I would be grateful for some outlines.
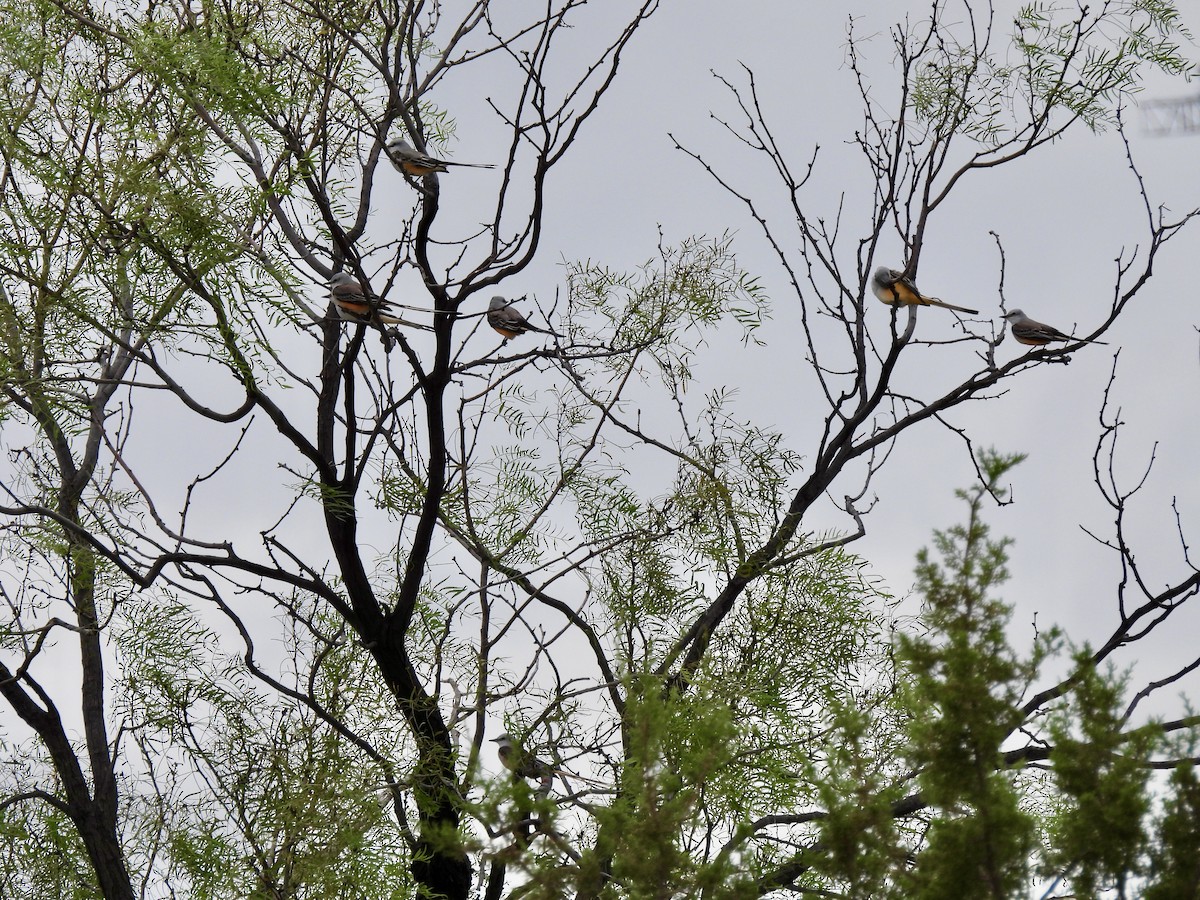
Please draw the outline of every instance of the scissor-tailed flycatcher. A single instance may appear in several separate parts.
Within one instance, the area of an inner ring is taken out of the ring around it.
[[[511,306],[511,301],[507,301],[504,297],[497,295],[491,299],[487,314],[487,320],[490,326],[499,333],[507,340],[530,331],[553,335],[554,331],[534,325],[527,320],[525,316]]]
[[[922,295],[912,280],[905,276],[903,272],[880,266],[875,271],[871,281],[872,291],[878,299],[887,304],[916,305],[932,305],[970,314],[978,314],[978,310],[963,307],[944,302],[937,298]]]
[[[471,164],[438,159],[418,151],[403,139],[397,138],[386,144],[386,151],[395,168],[404,174],[419,177],[438,172],[448,172],[447,166],[456,166],[486,168],[494,168],[493,164]]]
[[[548,794],[556,771],[545,762],[524,751],[509,734],[505,733],[494,739],[498,746],[498,754],[502,764],[520,778],[539,780],[537,794],[543,796]]]
[[[350,322],[385,324],[411,324],[402,319],[380,312],[393,306],[390,302],[370,297],[359,280],[345,270],[334,274],[330,280],[331,295],[341,318]]]
[[[1064,333],[1053,327],[1029,318],[1019,309],[1015,309],[1007,313],[1003,317],[1009,324],[1013,337],[1020,343],[1033,346],[1043,346],[1055,341],[1078,341],[1088,343],[1104,344],[1105,342],[1080,338]]]

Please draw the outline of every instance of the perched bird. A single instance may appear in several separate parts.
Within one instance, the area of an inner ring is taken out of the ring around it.
[[[458,166],[484,168],[494,168],[493,164],[471,164],[438,159],[418,151],[403,139],[397,138],[386,144],[386,151],[392,163],[397,170],[407,175],[419,177],[438,172],[448,172],[447,166]]]
[[[1021,309],[1015,309],[1007,313],[1003,317],[1009,324],[1013,337],[1020,343],[1033,346],[1043,346],[1055,341],[1077,341],[1104,345],[1105,342],[1080,338],[1064,333],[1053,327],[1027,317]]]
[[[330,278],[330,293],[341,318],[348,321],[360,323],[393,324],[410,324],[399,318],[382,313],[381,310],[390,309],[394,304],[371,297],[357,278],[345,271],[339,271]]]
[[[543,796],[549,793],[555,771],[551,766],[525,751],[509,734],[505,733],[492,740],[498,744],[498,753],[501,763],[518,777],[528,779],[538,779],[540,783],[537,789],[538,794]]]
[[[527,320],[524,315],[512,307],[510,301],[506,301],[504,297],[498,295],[491,298],[487,314],[487,323],[507,340],[530,331],[553,335],[554,331],[534,325]]]
[[[912,280],[905,276],[903,272],[880,266],[875,270],[871,283],[872,291],[878,299],[887,304],[915,305],[932,305],[970,314],[978,314],[978,310],[971,309],[944,302],[939,299],[922,295]]]

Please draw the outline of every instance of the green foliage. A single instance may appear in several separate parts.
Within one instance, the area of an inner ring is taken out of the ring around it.
[[[1043,103],[1048,113],[1060,106],[1095,130],[1114,122],[1117,109],[1127,96],[1137,92],[1147,64],[1168,73],[1181,74],[1189,65],[1180,52],[1179,41],[1188,37],[1176,8],[1159,0],[1138,0],[1126,3],[1101,5],[1097,11],[1081,5],[1063,22],[1063,8],[1050,3],[1033,3],[1022,8],[1015,21],[1015,44],[1025,57],[1019,71],[1025,101],[1035,107]]]
[[[684,698],[663,696],[661,683],[649,677],[630,684],[624,739],[624,761],[620,777],[620,799],[596,815],[600,828],[613,835],[612,844],[604,849],[613,855],[613,873],[623,886],[623,895],[632,898],[665,898],[678,895],[697,879],[697,860],[687,852],[682,841],[713,778],[732,762],[733,720],[728,708],[702,691]],[[707,872],[704,878],[721,878],[715,872]]]
[[[795,559],[747,591],[728,625],[715,635],[709,657],[684,694],[663,693],[659,679],[637,679],[629,689],[620,798],[609,808],[595,812],[601,835],[616,835],[600,852],[612,852],[631,896],[695,895],[702,890],[715,897],[755,895],[751,874],[779,861],[781,844],[763,839],[749,824],[769,811],[809,807],[823,800],[839,748],[821,727],[821,711],[833,702],[879,710],[870,739],[879,750],[896,731],[879,691],[879,666],[885,666],[882,612],[858,561],[838,550]],[[654,601],[650,596],[630,607],[630,628],[642,633]]]
[[[1076,891],[1088,897],[1136,872],[1145,841],[1143,822],[1150,806],[1147,787],[1150,771],[1142,762],[1160,743],[1157,730],[1152,726],[1127,734],[1122,732],[1121,709],[1124,679],[1098,672],[1087,647],[1075,654],[1076,681],[1071,690],[1070,703],[1059,708],[1051,721],[1053,775],[1061,799],[1048,827],[1051,850],[1048,859],[1049,871],[1067,873]]]
[[[819,801],[826,815],[819,821],[820,844],[826,850],[815,862],[815,873],[837,884],[846,898],[873,898],[885,895],[886,888],[907,859],[907,840],[891,809],[901,797],[900,779],[892,763],[898,747],[886,745],[886,737],[894,732],[895,723],[883,720],[876,710],[845,702],[835,705],[830,712],[830,739],[827,743],[826,772],[816,780]]]
[[[924,898],[1013,897],[1026,883],[1029,857],[1036,835],[1034,819],[1021,809],[1019,793],[1005,769],[1001,746],[1023,720],[1018,705],[1023,687],[1034,676],[1034,666],[1019,661],[1008,646],[1005,630],[1011,609],[988,593],[1007,579],[1007,540],[992,541],[981,516],[984,497],[1002,493],[998,482],[1022,457],[985,453],[980,460],[986,483],[959,495],[968,505],[968,523],[934,535],[941,562],[935,562],[925,549],[918,556],[917,586],[925,601],[922,620],[929,633],[919,636],[899,635],[897,657],[904,670],[901,695],[910,712],[910,757],[924,798],[937,809],[914,869],[907,877],[907,896]]]
[[[182,765],[127,786],[135,804],[149,783],[162,793],[158,803],[148,802],[139,841],[163,845],[158,859],[146,862],[162,877],[188,886],[188,896],[218,898],[252,895],[321,898],[397,898],[411,895],[408,853],[380,796],[386,770],[313,715],[307,707],[259,692],[246,676],[242,661],[212,656],[215,637],[185,606],[161,600],[146,605],[127,605],[117,635],[124,676],[120,697],[123,714],[145,749],[165,740],[182,755]],[[361,651],[347,643],[324,652],[314,687],[315,699],[346,723],[377,739],[395,730],[381,701],[382,687],[365,671]],[[315,630],[337,630],[329,615],[307,613]]]
[[[785,505],[788,491],[793,488],[793,476],[802,469],[801,457],[788,447],[782,434],[735,421],[726,410],[733,398],[726,392],[715,391],[707,397],[707,407],[696,418],[697,429],[689,435],[688,454],[679,467],[674,495],[685,524],[683,536],[699,560],[728,578],[745,562],[752,548],[761,545],[778,525],[778,510]]]
[[[1119,680],[1078,658],[1079,673],[1049,721],[1056,808],[1043,820],[1005,750],[1024,718],[1019,704],[1054,636],[1022,661],[1006,644],[1009,609],[990,594],[1006,578],[1006,541],[992,541],[980,515],[984,488],[968,493],[969,524],[935,536],[940,562],[920,557],[925,632],[887,643],[888,598],[833,536],[787,532],[778,549],[756,553],[782,531],[806,463],[782,433],[736,420],[729,389],[685,396],[705,341],[757,342],[771,310],[761,281],[736,263],[731,236],[685,239],[630,274],[587,263],[569,266],[565,339],[584,351],[455,363],[394,393],[392,365],[427,363],[415,339],[381,365],[361,341],[335,378],[305,380],[336,365],[332,323],[323,322],[322,355],[276,356],[270,325],[311,325],[301,294],[327,262],[391,260],[390,284],[414,264],[413,248],[445,254],[448,293],[520,270],[540,231],[511,240],[508,210],[461,243],[413,237],[416,214],[382,244],[340,228],[379,197],[353,194],[384,130],[420,118],[435,146],[453,137],[455,121],[421,94],[459,64],[510,57],[531,80],[519,111],[494,101],[524,155],[539,129],[575,140],[567,117],[532,123],[526,110],[553,111],[536,25],[501,43],[491,9],[467,22],[444,60],[412,15],[441,19],[443,7],[336,0],[319,5],[268,2],[107,4],[13,0],[1,21],[0,373],[6,434],[40,433],[5,487],[28,487],[31,503],[66,495],[52,477],[91,436],[110,466],[78,496],[81,520],[134,567],[172,551],[196,550],[190,562],[163,570],[154,591],[131,595],[112,567],[53,528],[18,521],[3,534],[6,568],[26,567],[0,639],[16,658],[38,632],[18,621],[98,588],[120,676],[107,698],[118,722],[122,849],[136,878],[179,897],[411,897],[410,862],[472,854],[522,871],[524,896],[554,896],[610,868],[609,897],[756,897],[771,867],[794,864],[812,889],[862,898],[1016,896],[1026,885],[1040,840],[1051,845],[1041,869],[1094,891],[1138,869],[1151,732],[1122,732]],[[339,591],[338,565],[371,565],[359,547],[308,557],[312,504],[295,502],[246,556],[242,535],[200,539],[189,488],[177,535],[128,483],[139,450],[126,413],[184,354],[201,364],[203,388],[301,387],[288,400],[251,396],[302,462],[286,461],[294,494],[334,516],[370,518],[359,497],[370,491],[390,535],[346,621],[294,586],[310,576]],[[1058,9],[1030,6],[1018,16],[1017,62],[1000,62],[975,40],[931,41],[910,100],[936,141],[963,133],[988,148],[1046,137],[1064,117],[1101,128],[1136,83],[1141,62],[1177,68],[1175,11],[1147,0],[1063,19]],[[92,874],[70,821],[36,797],[0,809],[3,896],[95,896]],[[481,778],[475,747],[457,759],[458,740],[509,704],[508,719],[608,776],[594,791],[538,797],[525,780]],[[1194,871],[1196,780],[1187,769],[1177,779],[1149,870],[1163,891],[1182,891]],[[407,633],[391,630],[414,528],[443,451],[450,460],[432,543]],[[724,613],[682,691],[672,677],[698,615],[741,576],[754,579]],[[488,387],[464,393],[447,447],[427,444],[437,385],[475,379]],[[639,393],[665,386],[680,428],[643,427]],[[633,486],[643,450],[663,463],[652,500]],[[12,780],[53,792],[48,761],[36,757]],[[362,492],[330,487],[332,466],[365,474]],[[1016,457],[982,459],[991,494]],[[895,809],[916,790],[929,808],[901,821]],[[590,102],[587,77],[561,100],[563,109]],[[511,823],[534,813],[539,832],[514,841]],[[328,421],[302,418],[338,389]],[[436,213],[436,191],[410,194],[429,219]],[[808,266],[836,269],[834,255],[805,251]],[[493,253],[463,281],[477,243]],[[396,650],[385,686],[376,658]]]
[[[939,140],[963,133],[990,150],[1014,142],[1034,141],[1061,130],[1065,123],[1078,119],[1095,131],[1115,123],[1121,105],[1140,88],[1147,66],[1177,75],[1189,68],[1179,46],[1190,38],[1174,5],[1156,0],[1083,5],[1036,2],[1022,7],[1013,21],[1012,54],[998,55],[990,47],[992,29],[971,17],[959,28],[939,21],[937,40],[929,43],[914,74],[910,101],[919,121],[927,122]]]
[[[1192,900],[1200,891],[1200,780],[1197,776],[1194,763],[1186,762],[1171,773],[1163,813],[1157,827],[1157,841],[1150,851],[1146,878],[1149,882],[1142,895],[1145,900]]]
[[[94,384],[122,375],[121,351],[137,351],[151,341],[163,348],[196,335],[218,355],[231,348],[228,329],[218,335],[203,326],[203,304],[192,288],[235,301],[253,291],[255,278],[247,267],[233,274],[228,264],[245,253],[244,231],[260,209],[258,185],[247,191],[215,182],[216,139],[208,128],[160,78],[170,56],[155,53],[156,66],[133,58],[130,42],[119,28],[101,44],[57,5],[30,0],[16,4],[0,34],[0,107],[11,112],[0,135],[6,185],[0,196],[0,270],[8,274],[0,298],[0,380],[23,396],[41,428],[73,435],[90,425],[90,408],[77,383]]]
[[[757,278],[739,267],[733,254],[731,234],[716,238],[688,238],[676,247],[660,246],[658,259],[647,261],[637,273],[617,272],[588,261],[568,265],[566,278],[576,316],[571,323],[573,337],[604,340],[607,335],[619,334],[625,347],[644,347],[667,382],[684,389],[690,378],[690,366],[697,344],[685,339],[685,331],[712,326],[730,315],[742,326],[743,341],[748,341],[769,314],[769,303]],[[624,366],[624,361],[614,357],[611,363]]]
[[[985,483],[958,495],[968,503],[968,523],[934,535],[940,563],[923,550],[919,557],[916,583],[925,601],[921,634],[899,634],[896,658],[901,667],[900,698],[908,712],[906,755],[929,811],[925,834],[904,836],[887,819],[897,793],[864,763],[877,757],[858,748],[870,728],[864,715],[844,709],[835,722],[844,749],[834,757],[844,775],[828,793],[830,818],[821,827],[830,849],[829,873],[846,885],[851,897],[898,891],[907,898],[1022,897],[1034,870],[1052,880],[1068,880],[1078,896],[1097,896],[1105,889],[1124,886],[1139,872],[1146,839],[1148,759],[1162,744],[1158,727],[1125,730],[1124,679],[1100,670],[1088,648],[1075,654],[1073,672],[1058,701],[1035,729],[1021,703],[1046,658],[1061,642],[1056,630],[1040,636],[1028,661],[1017,658],[1005,637],[1011,609],[989,594],[1007,579],[1007,540],[992,540],[981,516],[983,498],[1004,496],[998,482],[1021,459],[986,451],[980,458]],[[1013,770],[1009,746],[1020,728],[1032,742],[1049,744],[1050,773],[1038,783]],[[1166,839],[1154,858],[1163,871],[1177,871]],[[1187,775],[1179,775],[1172,810],[1187,807]],[[911,865],[901,862],[906,845],[914,857]],[[1163,820],[1176,829],[1179,817],[1168,813]],[[1180,833],[1184,846],[1190,840],[1186,826]]]
[[[8,807],[0,813],[0,895],[9,900],[39,900],[52,897],[64,900],[94,900],[98,895],[95,878],[77,831],[63,812],[40,799],[31,799]],[[41,770],[46,761],[31,762]]]

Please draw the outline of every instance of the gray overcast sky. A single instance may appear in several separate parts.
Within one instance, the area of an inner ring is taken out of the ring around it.
[[[534,266],[501,288],[510,297],[528,293],[547,303],[563,282],[562,260],[587,259],[630,270],[653,257],[660,227],[667,243],[732,230],[741,266],[761,277],[775,307],[765,349],[714,338],[698,359],[695,404],[709,387],[735,386],[740,417],[783,432],[797,453],[811,453],[825,410],[798,358],[795,301],[754,222],[690,158],[673,148],[668,132],[758,198],[776,191],[764,161],[733,140],[709,115],[736,120],[737,106],[710,70],[744,85],[741,63],[754,69],[769,122],[798,169],[820,144],[816,174],[803,199],[810,213],[832,217],[845,191],[843,265],[850,269],[857,240],[869,229],[870,175],[850,140],[863,117],[852,74],[844,65],[848,17],[853,16],[880,109],[895,110],[896,86],[888,27],[898,20],[925,16],[929,3],[746,2],[733,17],[727,1],[666,2],[625,56],[617,83],[549,183],[546,233]],[[953,422],[968,429],[978,445],[1031,454],[1012,476],[1014,504],[988,513],[995,533],[1016,537],[1006,598],[1017,606],[1015,634],[1028,638],[1030,623],[1062,623],[1075,641],[1104,639],[1116,619],[1116,559],[1081,532],[1082,523],[1106,536],[1112,519],[1092,483],[1091,463],[1101,398],[1117,350],[1121,353],[1113,399],[1125,423],[1118,463],[1127,484],[1140,475],[1156,443],[1158,460],[1135,511],[1132,539],[1156,586],[1186,577],[1170,501],[1176,496],[1184,528],[1200,541],[1200,495],[1195,458],[1200,439],[1199,313],[1184,276],[1200,249],[1200,230],[1193,226],[1164,250],[1153,280],[1102,346],[1079,352],[1070,366],[1045,366],[1016,379],[1007,395],[955,412]],[[1106,310],[1115,280],[1115,258],[1146,243],[1146,217],[1118,135],[1078,132],[1016,164],[970,177],[930,224],[919,279],[926,292],[998,314],[996,231],[1007,253],[1007,303],[1067,330],[1088,331]],[[853,546],[899,595],[909,590],[915,552],[929,542],[931,530],[960,521],[962,508],[952,491],[971,483],[973,471],[960,439],[929,424],[906,434],[871,490],[879,502],[867,521],[868,535]],[[1200,205],[1199,137],[1147,138],[1133,109],[1128,134],[1152,201],[1178,212]],[[485,162],[498,130],[477,70],[467,67],[437,98],[459,123],[451,157]],[[972,371],[972,360],[951,347],[911,350],[898,377],[904,385],[954,384]],[[491,184],[489,173],[457,172],[442,179],[443,222],[471,221],[471,190]],[[265,524],[235,515],[226,496],[216,492],[198,500],[197,516],[223,517],[249,538]],[[204,444],[191,429],[161,431],[152,450],[177,461]],[[919,315],[917,337],[943,340],[955,336],[954,316],[930,308]],[[1154,77],[1145,96],[1168,96],[1200,90]],[[395,175],[396,211],[380,208],[381,217],[405,213],[414,195]],[[846,519],[829,506],[809,528],[848,528]],[[1198,613],[1172,631],[1193,654]],[[261,499],[251,473],[236,496],[256,505]],[[1189,26],[1200,30],[1200,3],[1183,4]],[[872,327],[887,329],[887,310],[872,303]],[[1161,675],[1157,648],[1146,656],[1148,674]],[[1001,360],[1021,352],[1010,338],[998,349]],[[900,241],[893,240],[889,265],[902,264]],[[223,434],[211,454],[222,456],[233,437]],[[313,304],[324,307],[322,291],[313,289]],[[179,470],[162,470],[164,486]],[[146,397],[141,414],[159,401]]]
[[[753,69],[768,119],[798,170],[820,144],[816,177],[805,195],[808,213],[832,217],[841,191],[849,197],[843,262],[849,267],[858,237],[866,234],[871,183],[858,149],[847,142],[862,122],[861,104],[845,58],[848,18],[854,16],[879,106],[894,111],[897,93],[888,27],[908,14],[915,21],[928,12],[928,3],[747,3],[731,18],[728,3],[665,4],[628,56],[618,85],[553,183],[547,233],[538,264],[508,292],[548,294],[556,284],[557,259],[587,258],[629,268],[651,257],[660,224],[667,241],[733,229],[741,266],[762,277],[776,309],[765,349],[714,345],[698,367],[701,386],[738,385],[744,417],[788,433],[795,450],[810,453],[824,409],[796,362],[794,298],[755,224],[692,160],[673,148],[668,132],[758,198],[775,190],[764,161],[736,143],[709,115],[737,122],[737,108],[710,70],[744,85],[741,63]],[[1200,250],[1200,230],[1194,224],[1159,256],[1153,279],[1108,338],[1110,345],[1079,352],[1070,366],[1045,366],[1018,379],[1005,396],[955,413],[953,422],[968,428],[977,445],[1030,453],[1012,477],[1014,504],[988,513],[994,534],[1016,538],[1005,599],[1017,605],[1014,633],[1027,639],[1035,613],[1039,627],[1061,622],[1075,641],[1102,641],[1116,622],[1117,559],[1082,532],[1081,524],[1107,537],[1114,517],[1092,482],[1092,458],[1104,388],[1119,350],[1113,401],[1125,423],[1118,450],[1119,473],[1130,487],[1157,446],[1157,462],[1130,518],[1132,540],[1154,588],[1187,576],[1170,501],[1174,498],[1193,542],[1200,540],[1198,309],[1185,278]],[[999,259],[992,230],[1004,241],[1007,303],[1066,330],[1088,331],[1106,309],[1115,283],[1116,258],[1146,245],[1146,214],[1118,134],[1079,131],[1014,165],[973,175],[934,218],[922,257],[920,283],[929,293],[998,315]],[[854,546],[899,594],[910,587],[915,552],[929,542],[931,529],[959,522],[962,509],[952,490],[970,484],[974,473],[960,441],[945,430],[929,426],[906,434],[873,489],[880,502],[868,520],[868,536]],[[1151,199],[1178,214],[1200,205],[1199,136],[1147,137],[1138,110],[1130,109],[1127,134]],[[911,355],[901,376],[915,384],[956,382],[970,371],[969,362],[934,348]],[[917,337],[952,337],[953,318],[939,310],[921,310]],[[1200,93],[1200,86],[1151,76],[1142,99]],[[1197,614],[1171,631],[1193,648]],[[1182,12],[1194,34],[1200,27],[1200,4],[1185,1]],[[1147,672],[1162,676],[1157,648],[1145,649]],[[998,348],[1001,361],[1023,350],[1010,339]],[[878,304],[869,313],[885,328],[887,311]],[[846,527],[832,510],[824,526]],[[1000,12],[996,20],[1004,31],[1011,17]]]
[[[785,212],[767,163],[731,137],[712,116],[739,123],[735,101],[712,72],[744,86],[743,64],[753,70],[769,124],[798,171],[820,145],[815,174],[801,198],[809,215],[832,218],[844,193],[842,265],[851,270],[858,240],[870,230],[871,176],[851,139],[862,123],[862,105],[845,59],[850,16],[880,114],[896,111],[898,82],[888,28],[907,17],[915,23],[928,14],[929,3],[747,2],[732,19],[727,2],[666,2],[625,54],[618,81],[548,184],[545,233],[534,265],[499,289],[510,297],[530,294],[547,306],[564,283],[563,261],[585,259],[630,270],[654,257],[661,227],[665,243],[733,231],[740,265],[761,278],[775,308],[762,348],[712,336],[697,361],[697,382],[686,398],[698,410],[706,389],[735,387],[738,417],[783,432],[798,454],[811,454],[826,410],[802,362],[795,302],[777,261],[744,209],[671,142],[671,135],[777,214]],[[1013,636],[1026,642],[1035,616],[1040,627],[1059,622],[1075,641],[1102,641],[1116,622],[1116,559],[1084,534],[1080,524],[1106,536],[1113,520],[1092,482],[1092,460],[1104,387],[1119,349],[1118,377],[1112,395],[1125,423],[1118,460],[1126,484],[1141,474],[1157,442],[1157,464],[1134,510],[1132,539],[1156,586],[1186,577],[1170,502],[1176,496],[1185,528],[1200,536],[1200,491],[1194,459],[1200,437],[1197,311],[1184,288],[1184,273],[1200,246],[1200,229],[1193,227],[1168,246],[1156,265],[1155,278],[1108,336],[1110,345],[1080,351],[1069,366],[1048,365],[1014,380],[1004,397],[958,409],[950,420],[970,433],[978,446],[1031,454],[1012,476],[1013,505],[988,511],[994,534],[1016,538],[1005,599],[1017,606]],[[1146,215],[1119,136],[1079,130],[1011,166],[971,174],[932,220],[921,260],[920,283],[928,293],[998,316],[999,257],[992,231],[1004,242],[1007,304],[1074,333],[1086,333],[1105,313],[1115,285],[1115,258],[1146,244]],[[953,490],[970,485],[975,474],[961,440],[932,422],[905,434],[871,490],[878,502],[855,549],[898,595],[910,591],[915,554],[937,529],[960,522],[963,509]],[[1130,143],[1153,202],[1181,213],[1200,204],[1196,161],[1200,137],[1149,138],[1136,108],[1128,113]],[[435,98],[456,120],[458,134],[446,153],[462,161],[484,162],[504,132],[487,106],[488,95],[507,96],[482,66],[463,68]],[[916,391],[959,383],[979,363],[969,352],[952,346],[909,350],[897,378]],[[443,176],[438,236],[477,220],[477,190],[490,191],[496,174],[470,170]],[[396,175],[395,185],[378,193],[380,222],[406,214],[416,198]],[[917,338],[945,340],[960,334],[950,314],[928,308],[919,314]],[[1145,97],[1177,96],[1200,88],[1151,77]],[[674,471],[671,465],[633,471],[649,495]],[[848,519],[828,505],[806,529],[848,529]],[[868,320],[880,335],[888,329],[888,310],[871,300]],[[1148,653],[1152,674],[1162,676],[1180,655]],[[627,4],[610,4],[587,13],[618,22]],[[1172,632],[1190,645],[1200,612]],[[892,238],[885,263],[903,264],[900,240]],[[1200,28],[1200,7],[1194,1],[1183,6],[1193,29]],[[1024,350],[1009,338],[997,351],[1003,361]],[[1012,14],[1000,12],[995,21],[1006,32]],[[323,290],[313,288],[313,305],[324,306]],[[414,283],[413,304],[428,305]]]

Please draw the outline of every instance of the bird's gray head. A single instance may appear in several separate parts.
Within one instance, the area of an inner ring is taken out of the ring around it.
[[[1012,321],[1022,318],[1024,318],[1024,314],[1022,310],[1018,308],[1019,309],[1014,309],[1007,313],[1003,317],[1005,320]]]
[[[416,152],[411,145],[401,138],[395,138],[386,145],[386,149],[390,152],[395,154],[402,155],[406,154],[414,156]]]
[[[496,743],[497,743],[502,747],[510,747],[514,745],[514,741],[510,735],[505,733],[491,740]]]
[[[332,275],[329,283],[331,288],[349,286],[360,287],[356,278],[348,272],[343,270]]]
[[[873,275],[873,280],[880,285],[890,285],[897,279],[898,275],[893,270],[886,266],[879,266],[875,271]]]
[[[496,295],[491,300],[489,304],[489,311],[493,311],[505,308],[509,305],[504,296]]]

